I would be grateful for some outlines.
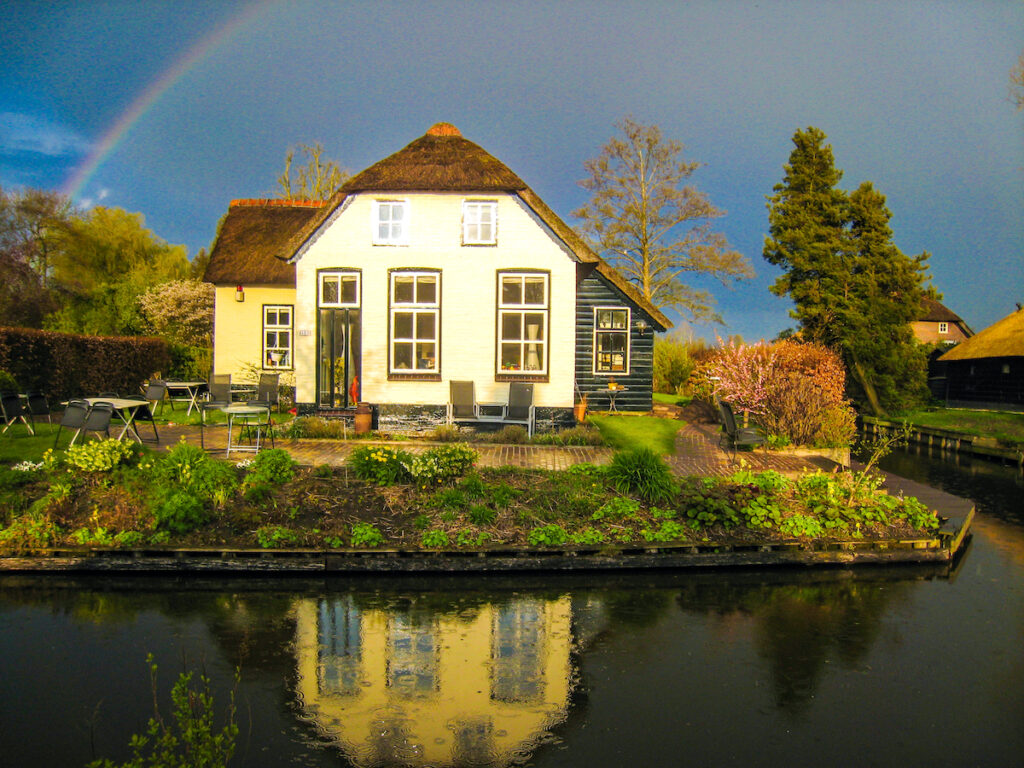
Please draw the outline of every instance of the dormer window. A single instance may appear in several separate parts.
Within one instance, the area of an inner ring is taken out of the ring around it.
[[[373,207],[373,243],[377,245],[405,245],[408,241],[408,202],[399,200],[376,200]]]
[[[493,201],[467,200],[463,202],[463,245],[496,245],[496,231],[497,203]]]
[[[943,334],[948,334],[948,322],[939,322],[938,325],[938,333]]]

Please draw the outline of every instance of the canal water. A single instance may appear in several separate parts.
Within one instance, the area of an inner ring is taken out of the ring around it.
[[[974,499],[979,507],[972,542],[955,567],[903,567],[882,569],[751,571],[526,578],[249,580],[0,578],[0,764],[7,766],[79,766],[98,756],[124,761],[130,734],[143,731],[154,707],[146,654],[160,665],[155,688],[165,715],[170,716],[169,689],[181,670],[207,674],[219,709],[235,687],[239,736],[234,766],[588,766],[655,765],[734,766],[1007,766],[1024,764],[1024,483],[1017,469],[904,452],[887,458],[887,469]]]

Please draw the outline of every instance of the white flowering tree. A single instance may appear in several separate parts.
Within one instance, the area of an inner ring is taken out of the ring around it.
[[[139,299],[141,310],[153,333],[171,343],[196,347],[207,347],[211,346],[214,303],[214,285],[196,280],[173,280],[155,286],[146,291]]]

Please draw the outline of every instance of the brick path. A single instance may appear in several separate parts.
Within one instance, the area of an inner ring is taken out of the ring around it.
[[[772,469],[790,475],[824,466],[820,461],[771,453],[761,450],[734,454],[719,447],[719,438],[714,426],[687,423],[677,433],[675,454],[665,458],[675,474],[682,475],[727,476],[744,466],[754,470]],[[614,452],[611,448],[597,447],[473,444],[479,455],[478,465],[487,467],[508,466],[559,470],[580,463],[608,464]],[[315,465],[323,464],[342,465],[354,447],[361,445],[392,445],[412,453],[421,453],[438,444],[421,441],[392,441],[288,439],[277,439],[276,446],[286,449],[300,464]],[[199,444],[199,430],[194,427],[160,427],[160,446],[170,447],[182,438],[192,444]],[[224,451],[227,430],[215,427],[206,430],[206,449],[214,453]],[[246,458],[246,453],[233,454],[238,459]]]

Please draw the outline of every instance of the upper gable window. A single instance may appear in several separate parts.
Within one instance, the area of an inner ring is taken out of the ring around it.
[[[463,202],[463,245],[491,245],[496,244],[497,205],[496,201],[478,201],[468,200]]]
[[[373,243],[381,245],[401,245],[408,243],[408,223],[409,205],[407,201],[385,200],[376,200],[373,206]]]

